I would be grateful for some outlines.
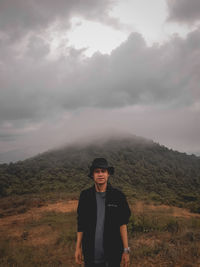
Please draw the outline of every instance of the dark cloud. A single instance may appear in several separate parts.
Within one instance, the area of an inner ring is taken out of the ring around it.
[[[167,0],[167,4],[169,9],[169,20],[174,21],[186,23],[190,24],[200,21],[200,1],[198,0]]]
[[[114,0],[86,0],[82,1],[78,0],[56,0],[58,1],[50,0],[42,0],[44,1],[36,0],[27,1],[25,0],[0,0],[0,31],[7,33],[12,40],[16,40],[17,37],[23,36],[29,32],[44,30],[53,23],[61,23],[65,29],[65,30],[70,27],[70,20],[72,16],[81,16],[88,19],[95,20],[100,20],[101,22],[110,23],[114,25],[118,25],[118,19],[112,18],[107,14],[113,5]]]
[[[148,47],[140,34],[136,33],[131,34],[127,41],[122,44],[109,55],[103,55],[97,52],[92,58],[82,59],[81,52],[71,48],[67,48],[67,56],[62,56],[55,60],[49,60],[45,57],[48,52],[48,46],[43,42],[41,38],[31,38],[27,45],[24,55],[19,56],[15,55],[12,60],[4,61],[1,67],[2,71],[0,75],[1,81],[0,120],[20,120],[24,119],[28,120],[48,117],[59,110],[73,110],[85,107],[92,107],[115,108],[139,104],[164,104],[168,106],[178,105],[182,106],[191,104],[199,98],[199,94],[198,85],[200,81],[200,63],[199,59],[200,53],[200,30],[198,29],[188,35],[186,39],[175,36],[168,42],[160,46],[156,45]]]
[[[141,35],[136,33],[131,35],[128,40],[115,50],[114,50],[110,56],[97,54],[85,62],[82,67],[78,68],[76,72],[76,77],[69,76],[67,80],[73,85],[63,92],[66,97],[62,98],[61,102],[65,109],[71,109],[83,106],[104,107],[108,108],[115,107],[120,107],[137,104],[155,104],[178,105],[186,105],[191,104],[194,100],[194,95],[199,97],[198,93],[195,88],[199,82],[199,63],[198,56],[200,52],[199,45],[199,30],[189,34],[186,41],[176,36],[162,46],[157,46],[147,47]]]
[[[3,141],[11,141],[16,140],[19,135],[12,134],[6,133],[2,133],[4,134],[0,134],[0,140]]]
[[[44,57],[48,55],[50,51],[49,44],[46,42],[45,44],[45,40],[38,36],[31,36],[31,38],[29,40],[28,44],[26,48],[26,56],[30,57],[36,60],[40,60]]]

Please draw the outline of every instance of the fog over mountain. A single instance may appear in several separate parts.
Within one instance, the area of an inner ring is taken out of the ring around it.
[[[92,138],[82,139],[81,141],[72,143],[59,148],[55,148],[25,160],[16,163],[4,164],[0,164],[0,197],[29,194],[39,194],[58,193],[73,194],[78,195],[82,189],[87,188],[94,183],[92,179],[88,177],[89,169],[94,158],[101,157],[105,157],[108,161],[110,166],[115,168],[114,175],[110,176],[109,181],[115,186],[122,189],[128,196],[140,199],[147,199],[188,208],[195,212],[200,212],[200,159],[194,155],[189,155],[172,150],[145,138],[132,135],[124,135],[111,133],[112,135]]]

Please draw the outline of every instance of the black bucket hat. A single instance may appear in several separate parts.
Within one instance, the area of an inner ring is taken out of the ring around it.
[[[92,163],[91,167],[90,168],[90,173],[87,175],[91,178],[93,178],[93,172],[95,168],[98,168],[107,169],[109,174],[111,175],[114,174],[114,167],[108,166],[108,163],[106,159],[104,158],[95,158]]]

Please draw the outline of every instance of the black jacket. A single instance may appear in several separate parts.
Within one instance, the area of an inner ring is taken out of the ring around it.
[[[125,196],[122,192],[114,188],[108,183],[106,192],[105,209],[104,237],[104,251],[106,260],[113,262],[114,261],[120,261],[123,250],[123,246],[120,234],[120,226],[124,224],[128,224],[129,218],[131,213]],[[96,204],[95,186],[94,186],[81,192],[77,212],[78,232],[83,232],[82,246],[84,257],[86,263],[93,262],[94,258],[94,250],[95,234],[97,215],[97,202]]]

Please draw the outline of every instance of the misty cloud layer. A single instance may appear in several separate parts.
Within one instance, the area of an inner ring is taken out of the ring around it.
[[[200,131],[199,127],[200,109],[200,28],[196,27],[185,39],[175,35],[168,41],[161,45],[157,44],[148,47],[142,35],[136,32],[130,34],[129,38],[109,55],[97,53],[90,58],[84,57],[84,49],[78,50],[68,45],[66,39],[58,49],[56,56],[52,57],[51,39],[48,35],[52,26],[57,35],[61,35],[70,28],[70,20],[73,16],[78,15],[91,20],[97,20],[115,27],[120,27],[120,21],[109,16],[109,11],[112,7],[114,1],[98,0],[74,1],[45,1],[1,0],[0,5],[0,139],[1,154],[13,150],[15,154],[24,155],[30,155],[52,147],[75,138],[94,133],[95,135],[109,128],[123,130],[154,139],[172,147],[190,152],[199,149],[195,146],[199,141]],[[182,0],[172,1],[168,0],[169,12],[169,19],[184,22],[195,22],[199,17],[200,11],[199,2]],[[190,9],[186,4],[190,2]]]
[[[200,21],[200,1],[198,0],[167,0],[167,2],[169,9],[169,20],[181,22],[191,24],[195,22]]]

